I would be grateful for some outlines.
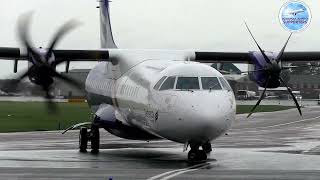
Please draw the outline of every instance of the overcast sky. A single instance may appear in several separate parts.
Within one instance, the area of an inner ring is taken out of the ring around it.
[[[174,0],[112,0],[111,5],[111,19],[115,41],[120,48],[139,48],[174,49],[192,49],[218,51],[248,51],[257,49],[243,23],[246,20],[260,45],[266,50],[279,51],[290,33],[281,28],[278,18],[278,13],[285,0]],[[57,28],[69,19],[76,19],[83,24],[64,38],[57,48],[76,49],[96,49],[100,47],[99,32],[99,13],[96,7],[99,3],[95,0],[0,0],[0,46],[20,46],[16,36],[17,19],[21,14],[32,11],[34,12],[33,20],[30,32],[31,32],[35,46],[45,46]],[[311,9],[312,17],[311,25],[304,31],[293,35],[287,47],[287,51],[320,51],[320,0],[305,0]],[[0,78],[12,72],[12,63],[6,62],[0,62]],[[76,68],[87,67],[87,64],[77,64],[73,63],[71,67]]]

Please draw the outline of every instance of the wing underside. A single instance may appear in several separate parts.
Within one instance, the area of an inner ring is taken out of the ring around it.
[[[52,50],[52,54],[54,58],[52,62],[51,60],[50,66],[54,67],[64,62],[66,62],[66,72],[70,71],[69,70],[69,66],[71,61],[88,61],[86,62],[95,61],[109,61],[109,51],[107,50],[102,49],[100,50]],[[24,50],[24,49],[9,47],[0,47],[0,60],[6,60],[13,61],[14,65],[13,72],[16,73],[18,68],[18,61],[28,61],[29,67],[30,67],[35,64],[36,61],[35,56],[31,51]],[[37,59],[41,59],[40,55]],[[39,65],[43,63],[36,63],[37,64]],[[49,60],[44,60],[47,61]]]
[[[205,52],[197,51],[199,52],[195,52],[195,61],[205,63],[245,63],[249,64],[252,63],[251,57],[251,52]],[[312,51],[308,52],[284,52],[282,57],[281,60],[283,62],[311,62],[320,61],[320,52]]]
[[[53,50],[53,54],[55,58],[57,64],[58,64],[65,61],[95,61],[108,60],[109,58],[109,51],[107,50]],[[0,47],[0,59],[9,60],[28,60],[28,54],[23,52],[23,50],[19,48],[5,47]]]

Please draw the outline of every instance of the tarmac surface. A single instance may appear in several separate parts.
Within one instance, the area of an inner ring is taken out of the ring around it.
[[[187,160],[187,152],[183,152],[183,145],[164,140],[152,142],[134,141],[118,138],[101,129],[101,149],[98,155],[78,152],[78,131],[73,131],[63,135],[58,132],[44,132],[10,133],[0,134],[0,179],[133,179],[147,179],[152,180],[163,179],[320,179],[320,107],[305,107],[303,111],[303,117],[299,116],[297,110],[293,109],[280,112],[264,113],[257,113],[248,119],[243,115],[238,115],[237,120],[228,134],[219,138],[213,142],[214,151],[210,154],[208,161],[197,164],[190,164]]]

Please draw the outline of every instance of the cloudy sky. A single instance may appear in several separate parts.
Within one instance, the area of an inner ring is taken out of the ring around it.
[[[244,25],[244,19],[248,23],[260,45],[266,50],[279,51],[290,33],[281,28],[278,18],[279,10],[286,1],[282,0],[210,0],[113,0],[111,4],[111,11],[112,25],[116,42],[119,48],[191,49],[218,51],[242,51],[257,50]],[[82,23],[80,27],[71,33],[59,44],[57,48],[76,49],[99,49],[99,14],[96,8],[98,2],[94,0],[0,0],[0,46],[21,46],[16,36],[16,23],[19,16],[24,13],[34,11],[33,21],[30,32],[31,32],[35,46],[46,46],[52,35],[59,26],[69,19],[76,19]],[[320,51],[320,0],[305,0],[311,9],[312,17],[311,24],[306,30],[298,34],[294,34],[287,47],[288,51]],[[1,62],[0,69],[0,77],[6,77],[12,70],[12,62]],[[75,68],[87,67],[87,64],[74,64],[70,67]]]

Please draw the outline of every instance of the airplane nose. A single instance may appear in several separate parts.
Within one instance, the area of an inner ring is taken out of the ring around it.
[[[235,104],[233,95],[226,96],[225,94],[221,94],[220,96],[209,94],[205,98],[196,100],[190,98],[185,100],[184,106],[181,107],[180,112],[180,118],[188,130],[188,135],[190,140],[202,141],[207,140],[205,141],[211,140],[216,138],[225,132],[231,126],[231,122],[235,119]],[[210,97],[210,95],[213,96],[215,97]]]
[[[220,107],[215,106],[205,107],[201,107],[200,105],[200,108],[195,108],[192,112],[192,110],[188,111],[191,112],[185,115],[188,115],[184,117],[187,122],[191,125],[192,131],[198,134],[203,134],[203,136],[210,138],[208,139],[213,139],[221,134],[225,131],[226,131],[229,126],[229,125],[228,121],[231,120],[227,118],[228,114]]]
[[[176,104],[170,111],[159,114],[159,118],[163,119],[158,121],[158,131],[160,135],[174,141],[182,143],[189,141],[200,143],[204,143],[212,140],[223,134],[231,126],[231,122],[235,119],[235,99],[232,92],[223,91],[219,92],[195,92],[181,92]]]

